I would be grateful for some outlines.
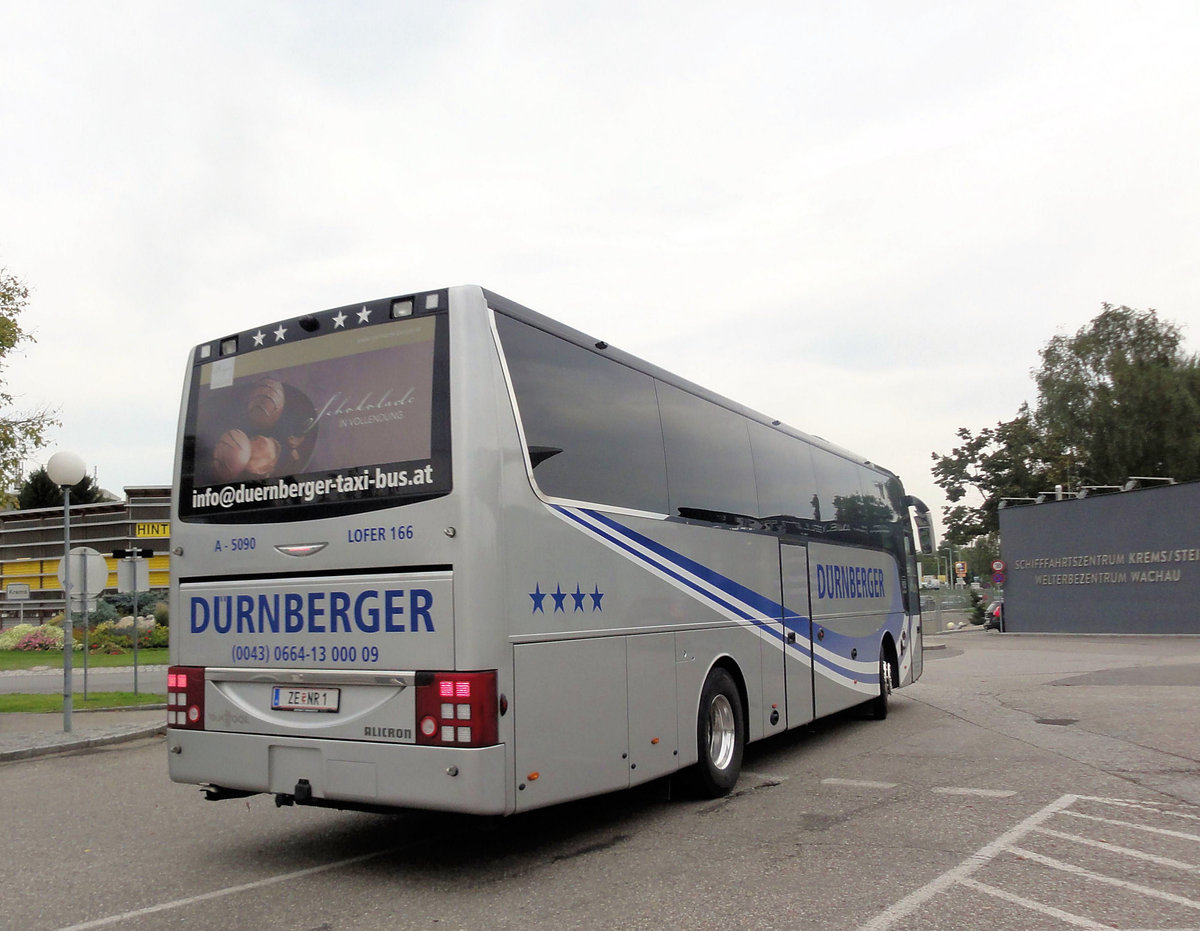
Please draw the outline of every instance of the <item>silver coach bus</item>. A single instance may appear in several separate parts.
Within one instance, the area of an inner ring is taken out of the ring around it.
[[[212,800],[270,792],[278,803],[369,809],[404,807],[503,815],[619,789],[680,771],[704,795],[727,794],[738,779],[744,745],[857,704],[884,718],[890,692],[922,674],[922,640],[913,521],[927,549],[928,510],[904,492],[896,475],[840,448],[777,423],[479,287],[456,287],[358,304],[278,322],[197,346],[189,360],[178,440],[172,513],[171,664],[168,679],[169,772],[174,781],[201,785]]]

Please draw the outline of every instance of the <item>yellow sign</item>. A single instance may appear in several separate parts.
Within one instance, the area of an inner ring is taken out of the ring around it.
[[[143,522],[136,525],[135,531],[138,538],[162,538],[169,537],[170,529],[170,524],[166,522]]]

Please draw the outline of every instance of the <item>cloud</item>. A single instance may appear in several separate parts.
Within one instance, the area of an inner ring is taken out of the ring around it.
[[[1191,48],[1200,14],[1192,3],[970,5],[625,3],[582,8],[541,2],[494,4],[147,3],[23,5],[7,2],[1,39],[0,178],[0,261],[34,288],[28,319],[40,342],[8,370],[11,384],[28,402],[62,404],[61,441],[96,463],[105,486],[167,481],[185,357],[194,343],[305,312],[427,287],[476,282],[898,470],[933,504],[928,452],[952,447],[954,429],[1006,420],[1031,393],[1038,348],[1058,329],[1077,330],[1107,301],[1157,307],[1167,319],[1196,323],[1200,224],[1193,165],[1200,140],[1200,67]]]

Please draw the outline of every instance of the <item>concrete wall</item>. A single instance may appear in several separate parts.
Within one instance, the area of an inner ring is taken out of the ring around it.
[[[1005,592],[1005,627],[1012,632],[1038,632],[1200,634],[1200,483],[1187,483],[1000,510],[1002,557],[1008,565]]]

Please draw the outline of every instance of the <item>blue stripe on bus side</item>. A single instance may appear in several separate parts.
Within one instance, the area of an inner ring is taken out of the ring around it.
[[[691,589],[703,598],[724,608],[743,620],[756,621],[752,614],[737,606],[717,597],[669,566],[649,559],[616,534],[604,531],[585,522],[575,513],[567,509],[557,508],[561,513],[589,532],[607,540],[637,560],[652,566]],[[606,521],[602,522],[611,527],[619,534],[624,531],[635,540],[638,535],[617,525],[611,525]],[[593,516],[590,512],[581,512]]]
[[[841,660],[848,660],[854,648],[876,649],[875,637],[854,638],[828,631],[818,650],[798,641],[789,643],[772,624],[782,618],[784,626],[808,637],[808,632],[801,630],[799,624],[809,622],[809,617],[785,611],[783,606],[727,577],[619,523],[608,516],[589,509],[571,509],[553,505],[556,511],[587,532],[607,541],[636,561],[641,562],[674,579],[691,591],[701,600],[722,607],[742,619],[754,623],[761,631],[839,676],[855,682],[878,683],[878,672],[851,670],[820,653],[829,652]],[[740,607],[715,595],[681,573],[688,572],[746,607]],[[640,552],[633,544],[653,553],[657,559]],[[757,617],[745,608],[756,608],[760,613]]]
[[[749,607],[757,609],[760,613],[758,618],[749,614],[741,615],[749,620],[768,619],[773,622],[782,617],[785,627],[807,635],[808,631],[801,631],[796,622],[808,622],[811,618],[788,611],[785,607],[721,574],[623,525],[604,514],[590,510],[581,510],[582,513],[658,555],[662,559],[682,568]],[[875,649],[876,643],[874,635],[851,637],[825,628],[825,636],[818,646],[844,659],[850,659],[853,649]],[[854,671],[845,669],[830,661],[824,661],[826,665],[852,678],[856,678]],[[644,561],[648,561],[645,556],[622,545],[622,547]],[[689,583],[690,587],[705,595],[712,595]]]
[[[760,617],[778,620],[784,615],[784,607],[770,599],[671,549],[622,525],[603,514],[593,511],[584,511],[588,516],[630,539],[665,560],[692,574],[757,612]],[[753,619],[753,615],[746,613],[746,619]]]

